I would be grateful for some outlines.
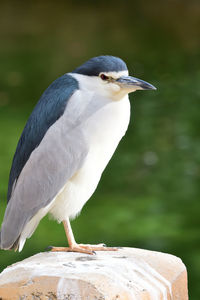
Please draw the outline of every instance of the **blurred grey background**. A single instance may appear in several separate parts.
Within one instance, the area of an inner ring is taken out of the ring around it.
[[[130,74],[154,84],[158,88],[157,92],[140,91],[130,95],[132,107],[132,119],[126,136],[122,141],[104,174],[96,192],[83,209],[81,215],[71,223],[78,242],[89,243],[104,242],[109,245],[135,247],[171,253],[182,258],[188,269],[190,296],[192,300],[199,299],[200,292],[199,281],[200,259],[200,220],[199,216],[200,206],[200,46],[200,2],[196,0],[186,1],[182,0],[122,1],[36,1],[0,1],[0,221],[2,220],[5,208],[8,177],[12,159],[20,134],[31,111],[42,93],[52,81],[62,74],[70,71],[91,57],[104,54],[119,56],[126,61]],[[47,216],[40,224],[32,238],[27,241],[22,253],[7,251],[0,251],[0,266],[1,270],[8,265],[45,249],[49,245],[65,246],[66,241],[63,228],[54,221],[49,221]]]

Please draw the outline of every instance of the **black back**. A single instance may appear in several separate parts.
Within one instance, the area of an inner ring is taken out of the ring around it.
[[[17,180],[24,166],[28,160],[33,150],[39,145],[50,126],[56,122],[63,114],[67,104],[68,100],[71,96],[78,88],[78,83],[76,79],[69,75],[65,74],[54,81],[45,91],[38,102],[30,116],[28,120],[17,145],[16,151],[13,160],[9,178],[8,190],[7,197],[7,201],[9,201],[11,196],[12,191],[14,182]]]

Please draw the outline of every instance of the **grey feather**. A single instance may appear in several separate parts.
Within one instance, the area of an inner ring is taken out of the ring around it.
[[[20,138],[17,147],[13,160],[9,178],[8,190],[7,197],[7,201],[9,202],[12,192],[14,189],[19,176],[24,166],[28,160],[33,150],[39,145],[47,131],[63,114],[66,108],[68,101],[73,94],[78,88],[78,83],[73,77],[68,74],[65,74],[54,81],[45,91],[36,105],[31,114],[28,120]]]
[[[22,171],[18,179],[15,189],[7,206],[1,230],[1,248],[6,249],[12,248],[12,246],[19,237],[24,227],[37,212],[41,208],[47,206],[59,192],[65,184],[81,167],[88,153],[87,142],[79,126],[72,125],[70,118],[67,118],[67,113],[65,113],[47,132],[40,144],[32,153],[28,161]]]

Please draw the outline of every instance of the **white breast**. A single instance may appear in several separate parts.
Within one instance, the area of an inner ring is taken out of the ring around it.
[[[93,114],[82,124],[81,124],[83,132],[88,140],[89,146],[89,152],[83,166],[66,184],[55,200],[53,207],[50,212],[53,216],[56,219],[60,222],[68,217],[73,218],[79,213],[83,206],[90,197],[94,193],[103,171],[113,154],[117,146],[127,129],[130,117],[130,105],[128,95],[119,101],[113,101],[99,109]]]

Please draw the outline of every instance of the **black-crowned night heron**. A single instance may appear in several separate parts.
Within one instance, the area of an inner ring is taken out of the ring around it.
[[[68,241],[69,247],[52,247],[52,251],[73,251],[87,253],[98,250],[112,250],[116,248],[106,248],[103,244],[93,245],[76,244],[72,231],[69,220],[75,217],[81,210],[84,205],[94,192],[101,177],[102,173],[127,129],[130,117],[130,106],[128,93],[138,90],[155,90],[154,86],[142,80],[129,76],[126,64],[119,58],[111,56],[99,56],[91,59],[70,73],[65,74],[53,82],[44,92],[29,118],[18,143],[11,167],[8,189],[8,202],[1,229],[0,242],[1,249],[13,249],[21,251],[27,238],[31,236],[42,218],[49,213],[59,222],[63,222]]]

